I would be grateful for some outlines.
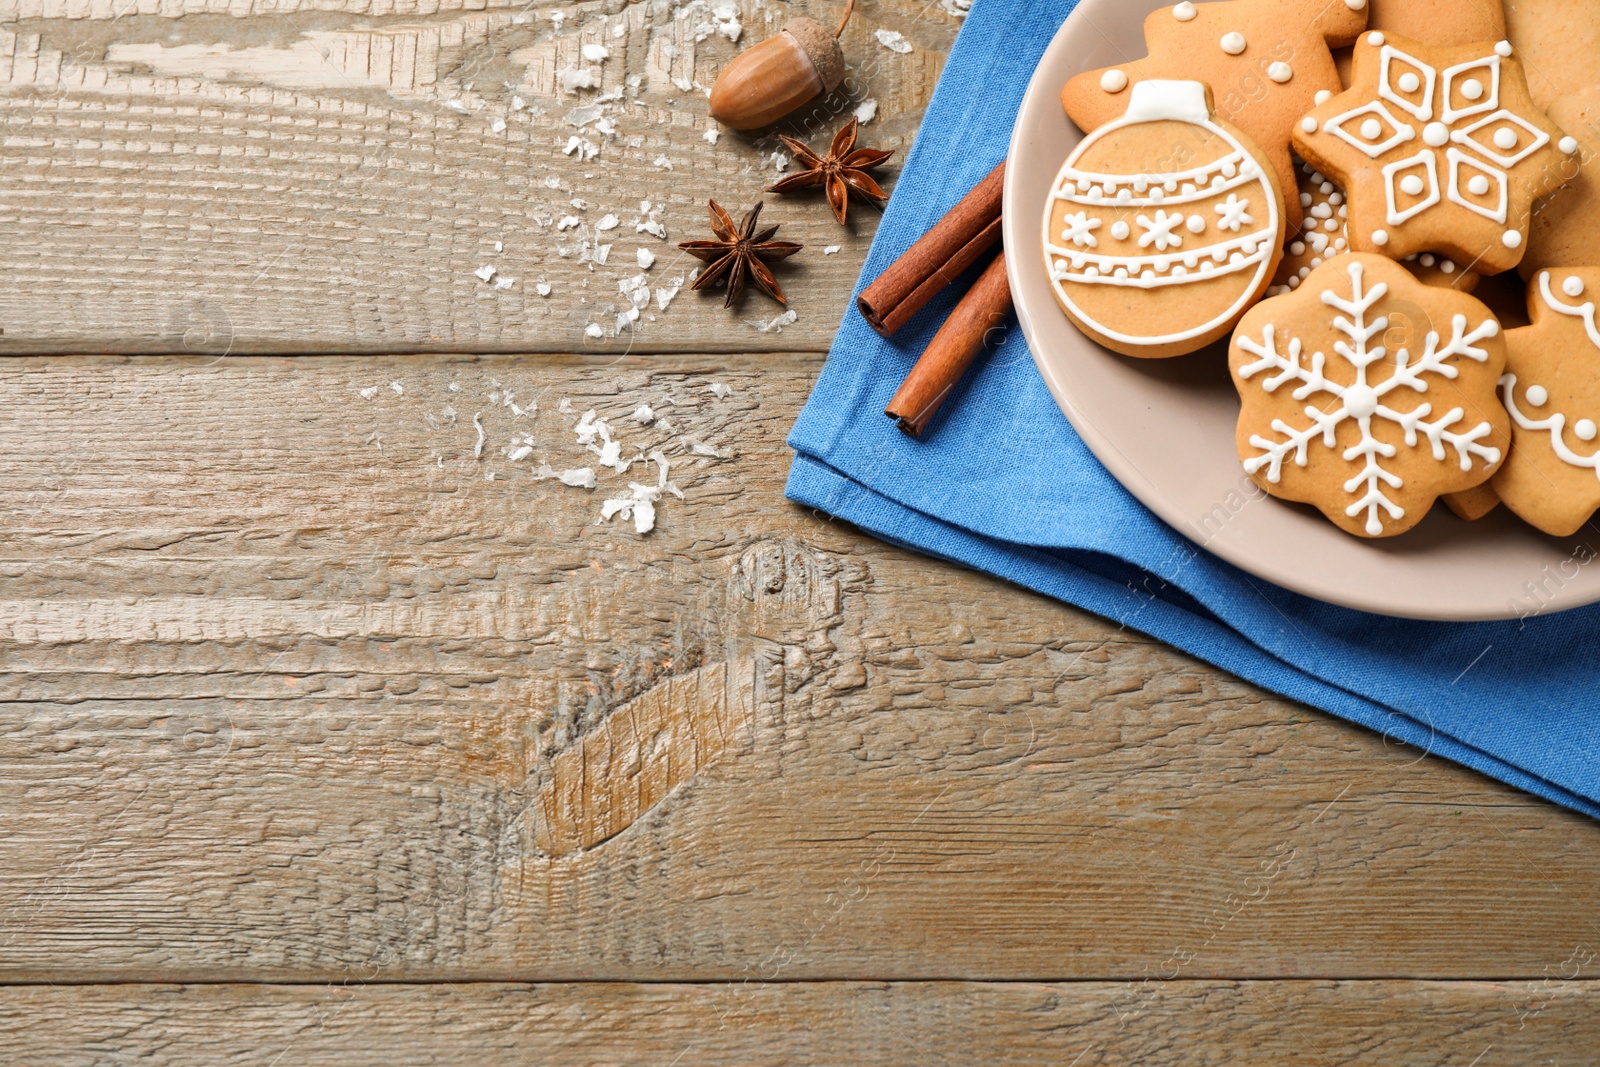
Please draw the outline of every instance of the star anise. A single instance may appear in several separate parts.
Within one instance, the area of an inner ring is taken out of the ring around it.
[[[715,239],[683,242],[678,247],[709,264],[690,286],[691,290],[703,289],[726,276],[727,296],[724,307],[731,307],[743,291],[748,276],[758,288],[781,304],[786,305],[786,298],[767,264],[787,257],[801,250],[802,244],[771,241],[779,227],[774,225],[756,234],[755,228],[764,204],[760,201],[737,228],[727,212],[714,201],[709,200],[709,215]]]
[[[780,139],[807,169],[780,181],[767,191],[782,194],[817,185],[825,186],[828,201],[839,223],[846,223],[848,199],[851,194],[880,207],[887,199],[887,195],[868,172],[878,167],[893,154],[893,150],[854,149],[860,121],[853,117],[835,136],[828,155],[824,159],[803,143],[787,136],[780,135]]]

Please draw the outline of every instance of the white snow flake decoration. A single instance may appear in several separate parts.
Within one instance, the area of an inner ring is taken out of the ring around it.
[[[1102,227],[1102,220],[1089,217],[1087,213],[1081,211],[1066,216],[1062,237],[1063,241],[1071,241],[1075,246],[1093,248],[1098,246],[1098,241],[1091,232]]]
[[[1252,224],[1255,219],[1247,212],[1248,200],[1241,199],[1235,194],[1230,194],[1227,201],[1215,206],[1215,210],[1221,217],[1218,224],[1219,228],[1236,233],[1244,226]]]
[[[1450,340],[1441,347],[1439,333],[1429,330],[1422,355],[1414,363],[1404,347],[1395,354],[1395,369],[1387,379],[1370,384],[1367,369],[1384,362],[1388,353],[1381,344],[1373,344],[1389,327],[1388,317],[1367,318],[1374,305],[1386,295],[1389,286],[1381,282],[1363,290],[1363,264],[1354,260],[1343,268],[1352,288],[1349,299],[1325,289],[1320,300],[1337,311],[1332,327],[1346,338],[1335,342],[1334,352],[1355,371],[1355,381],[1344,385],[1323,375],[1328,359],[1322,351],[1311,352],[1306,364],[1301,340],[1290,337],[1283,353],[1273,325],[1267,324],[1259,341],[1241,333],[1235,340],[1240,349],[1259,358],[1236,371],[1246,381],[1265,371],[1260,387],[1269,394],[1290,383],[1294,400],[1313,400],[1303,409],[1307,424],[1295,427],[1281,418],[1272,421],[1273,438],[1253,433],[1248,443],[1260,453],[1243,461],[1246,473],[1255,474],[1265,469],[1268,482],[1279,483],[1285,459],[1306,468],[1309,450],[1320,441],[1323,449],[1335,450],[1337,428],[1353,420],[1360,432],[1360,441],[1339,453],[1342,460],[1361,463],[1361,470],[1343,486],[1354,499],[1344,511],[1351,519],[1365,514],[1365,531],[1373,537],[1384,533],[1384,516],[1399,521],[1406,513],[1385,491],[1401,489],[1403,480],[1382,464],[1397,455],[1398,448],[1379,439],[1373,432],[1374,420],[1386,420],[1402,430],[1406,447],[1415,449],[1425,437],[1435,461],[1446,462],[1452,448],[1462,471],[1470,471],[1475,457],[1490,467],[1502,458],[1499,449],[1480,442],[1494,431],[1489,421],[1463,427],[1464,413],[1458,406],[1429,421],[1434,406],[1426,400],[1432,375],[1454,380],[1460,371],[1450,362],[1458,357],[1486,363],[1489,354],[1475,344],[1500,332],[1498,323],[1490,316],[1469,332],[1466,315],[1453,316]],[[1406,410],[1400,410],[1414,394],[1425,399]]]
[[[1153,219],[1142,214],[1136,216],[1136,222],[1143,231],[1138,240],[1139,247],[1145,248],[1153,245],[1158,253],[1182,245],[1182,237],[1172,232],[1185,222],[1182,213],[1169,213],[1164,210],[1158,210]]]

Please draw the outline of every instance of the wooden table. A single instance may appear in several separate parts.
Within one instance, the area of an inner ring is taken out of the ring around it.
[[[894,549],[783,500],[785,433],[815,378],[876,221],[859,206],[841,229],[816,198],[767,199],[771,219],[808,248],[782,274],[797,321],[757,296],[725,313],[716,294],[661,295],[689,270],[675,242],[704,234],[704,198],[747,207],[775,174],[773,138],[708,140],[704,87],[734,52],[731,22],[700,3],[511,4],[466,0],[6,0],[0,32],[0,347],[0,468],[5,504],[0,550],[0,1062],[7,1064],[742,1064],[1587,1064],[1600,1057],[1600,837],[1592,821],[1245,684],[1133,632],[999,582]],[[857,103],[878,101],[864,141],[906,149],[960,22],[935,2],[867,0],[844,38],[854,80],[802,133],[819,143]],[[574,425],[592,407],[631,456],[660,450],[684,498],[663,497],[653,533],[601,518],[602,502],[659,477],[648,460],[621,474],[577,443]],[[803,8],[740,0],[743,45]],[[617,331],[638,273],[653,292],[632,327]],[[598,471],[593,491],[540,476],[541,467]],[[880,47],[873,29],[903,32],[912,52]]]

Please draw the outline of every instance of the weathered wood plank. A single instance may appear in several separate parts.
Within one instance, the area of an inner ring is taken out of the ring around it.
[[[1539,977],[1600,937],[1600,831],[1589,821],[1240,684],[1146,639],[1033,595],[897,551],[781,501],[785,433],[816,372],[817,356],[604,361],[573,358],[19,359],[0,370],[0,769],[0,977],[9,980],[684,979],[717,978]],[[663,496],[654,533],[600,520],[601,500],[659,480],[654,461],[618,474],[576,442],[575,425],[595,407],[628,457],[659,450],[684,498]],[[560,796],[592,846],[557,855],[545,821]],[[706,699],[700,683],[721,672],[749,678],[749,704]],[[537,476],[538,464],[599,471],[593,492]],[[698,764],[684,742],[715,729],[734,746]],[[659,416],[649,427],[629,418],[644,403]]]
[[[738,48],[708,3],[513,3],[170,3],[165,0],[5,0],[0,18],[0,353],[68,352],[577,351],[824,350],[831,339],[879,215],[859,204],[848,227],[837,226],[820,197],[768,198],[767,218],[808,248],[782,270],[798,322],[771,328],[782,308],[758,295],[725,313],[718,295],[675,292],[696,265],[675,243],[707,235],[706,197],[740,210],[776,179],[777,137],[724,134],[710,145],[705,89]],[[853,71],[841,92],[783,129],[820,144],[866,99],[878,101],[869,139],[905,153],[959,23],[936,4],[889,0],[862,10],[842,40]],[[793,13],[833,18],[838,5],[736,0],[741,46],[773,33]],[[905,56],[880,47],[870,29],[900,29],[917,48]],[[594,87],[564,85],[585,70],[594,72]],[[636,323],[618,319],[636,305],[628,291],[644,300]]]
[[[760,983],[725,985],[446,985],[9,987],[0,992],[0,1054],[11,1067],[56,1067],[154,1061],[174,1067],[273,1063],[383,1067],[395,1063],[453,1065],[642,1063],[817,1064],[918,1064],[1231,1065],[1244,1061],[1293,1067],[1351,1063],[1428,1067],[1442,1063],[1496,1067],[1537,1063],[1589,1067],[1600,1041],[1600,987],[1555,976],[1535,983],[1181,981],[1144,984]]]

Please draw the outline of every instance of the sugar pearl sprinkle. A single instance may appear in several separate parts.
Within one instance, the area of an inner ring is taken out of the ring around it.
[[[1246,40],[1242,34],[1237,32],[1229,32],[1220,39],[1220,48],[1229,55],[1238,55],[1244,52],[1247,46]]]
[[[1125,72],[1119,69],[1112,69],[1104,72],[1100,83],[1103,90],[1109,93],[1118,93],[1124,90],[1128,84],[1128,78]]]

